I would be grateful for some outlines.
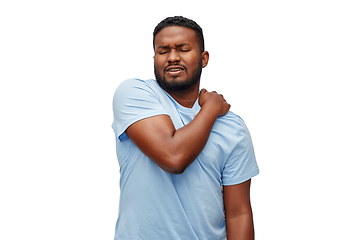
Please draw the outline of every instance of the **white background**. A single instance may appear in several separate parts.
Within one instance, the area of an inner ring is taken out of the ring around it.
[[[257,240],[322,239],[360,239],[359,149],[360,29],[359,4],[355,1],[284,1],[125,1],[87,1],[83,0],[43,1],[7,1],[0,2],[0,122],[0,191],[0,239],[52,239],[113,239],[119,195],[118,183],[119,175],[112,129],[112,99],[114,91],[122,80],[134,77],[146,79],[153,77],[152,32],[157,23],[167,16],[182,15],[193,19],[201,25],[204,31],[206,48],[210,53],[210,64],[203,70],[202,87],[222,93],[232,105],[232,110],[244,118],[251,132],[261,175],[254,178],[252,184],[252,199]]]

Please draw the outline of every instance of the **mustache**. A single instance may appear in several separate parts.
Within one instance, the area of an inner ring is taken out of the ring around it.
[[[166,72],[168,67],[178,66],[183,68],[185,71],[186,73],[187,71],[187,67],[183,65],[179,64],[169,64],[169,65],[165,67],[163,71]]]

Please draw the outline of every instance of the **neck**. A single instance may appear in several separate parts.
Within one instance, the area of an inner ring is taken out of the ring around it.
[[[196,84],[196,85],[188,89],[181,91],[171,92],[167,91],[168,94],[172,97],[181,105],[187,108],[192,108],[198,97],[199,91],[199,84]]]

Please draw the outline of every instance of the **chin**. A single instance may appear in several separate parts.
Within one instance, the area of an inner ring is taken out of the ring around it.
[[[183,91],[189,89],[193,87],[199,83],[202,71],[201,63],[200,61],[198,68],[196,68],[192,74],[192,76],[186,76],[186,78],[182,78],[177,76],[175,77],[170,77],[170,79],[166,79],[165,75],[161,75],[154,66],[154,71],[156,80],[160,87],[166,91],[167,92],[174,92]]]

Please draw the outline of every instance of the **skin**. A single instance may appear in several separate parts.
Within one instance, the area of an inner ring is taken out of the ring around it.
[[[250,187],[251,179],[240,184],[228,186],[224,186],[223,193],[227,234],[227,240],[254,240],[254,230],[252,210],[251,206],[250,197]]]
[[[202,89],[199,94],[199,81],[187,88],[179,90],[173,89],[164,89],[180,104],[191,109],[198,97],[201,109],[192,121],[177,131],[168,115],[159,115],[138,121],[129,126],[126,132],[129,137],[139,149],[165,171],[174,174],[181,174],[196,158],[204,148],[217,117],[225,115],[229,110],[230,106],[220,94]],[[162,79],[172,86],[178,86],[194,78],[199,66],[203,68],[207,66],[209,58],[209,52],[201,52],[194,30],[184,27],[174,26],[162,29],[155,37],[154,67],[157,72],[157,78]],[[250,181],[236,185],[230,186],[224,186],[224,200],[228,240],[242,239],[247,240],[253,239],[253,232],[252,215],[250,201]],[[180,69],[169,73],[169,69]]]
[[[202,68],[207,66],[209,58],[209,53],[205,51],[201,53],[199,45],[196,36],[195,31],[191,29],[183,27],[174,26],[165,28],[158,33],[155,38],[155,46],[154,65],[159,78],[164,79],[171,84],[181,83],[189,81],[199,67],[199,63]],[[177,102],[186,107],[192,107],[198,97],[200,81],[194,85],[184,90],[173,91],[165,89]],[[179,74],[172,74],[166,70],[170,68],[175,68],[178,66],[185,69]]]

